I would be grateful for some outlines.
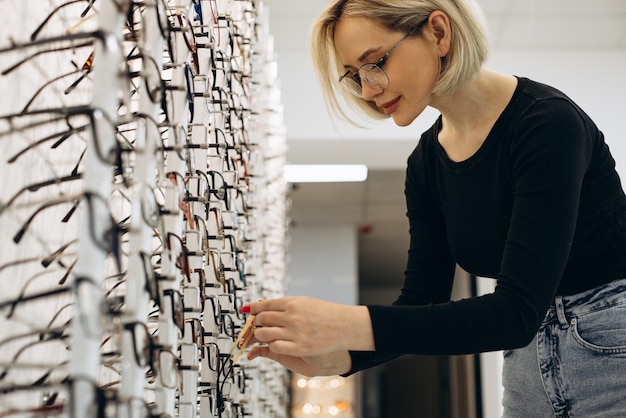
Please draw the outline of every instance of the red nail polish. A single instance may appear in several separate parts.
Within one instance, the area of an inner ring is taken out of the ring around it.
[[[245,305],[240,308],[240,312],[243,313],[250,313],[250,307],[249,305]]]

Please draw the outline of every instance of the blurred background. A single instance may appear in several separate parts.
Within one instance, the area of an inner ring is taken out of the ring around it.
[[[394,300],[402,283],[408,243],[408,232],[403,193],[406,158],[417,144],[420,134],[432,124],[438,113],[430,109],[409,127],[399,129],[390,120],[357,128],[328,117],[312,66],[308,46],[311,23],[326,4],[327,0],[264,0],[270,12],[281,86],[288,143],[288,164],[366,164],[369,174],[364,182],[336,183],[294,183],[290,195],[292,220],[288,293],[309,295],[343,303],[388,304]],[[626,80],[626,2],[622,0],[478,0],[486,16],[493,48],[487,67],[498,71],[531,78],[560,88],[582,107],[601,128],[617,162],[621,178],[626,179],[626,129],[624,125]],[[360,417],[478,417],[500,417],[500,352],[465,358],[402,358],[386,366],[359,375],[348,383],[353,390],[353,415]],[[295,416],[333,416],[327,406],[345,400],[325,384],[296,379],[294,384]],[[460,271],[455,298],[490,291],[492,284],[489,279],[473,278]]]

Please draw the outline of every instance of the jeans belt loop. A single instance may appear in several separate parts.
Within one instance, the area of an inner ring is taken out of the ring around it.
[[[561,326],[565,329],[569,327],[569,322],[566,317],[564,307],[563,301],[563,297],[561,296],[556,296],[555,299],[555,305],[557,317]]]

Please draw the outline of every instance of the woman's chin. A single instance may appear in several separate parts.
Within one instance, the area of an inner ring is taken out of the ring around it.
[[[405,127],[410,125],[419,115],[411,116],[395,113],[391,115],[391,117],[396,125],[400,127]]]

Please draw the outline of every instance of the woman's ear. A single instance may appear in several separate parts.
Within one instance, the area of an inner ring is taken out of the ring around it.
[[[434,39],[434,46],[438,53],[440,58],[446,57],[450,50],[452,41],[452,35],[449,17],[442,11],[436,10],[429,15],[429,28],[431,32],[431,35]]]

